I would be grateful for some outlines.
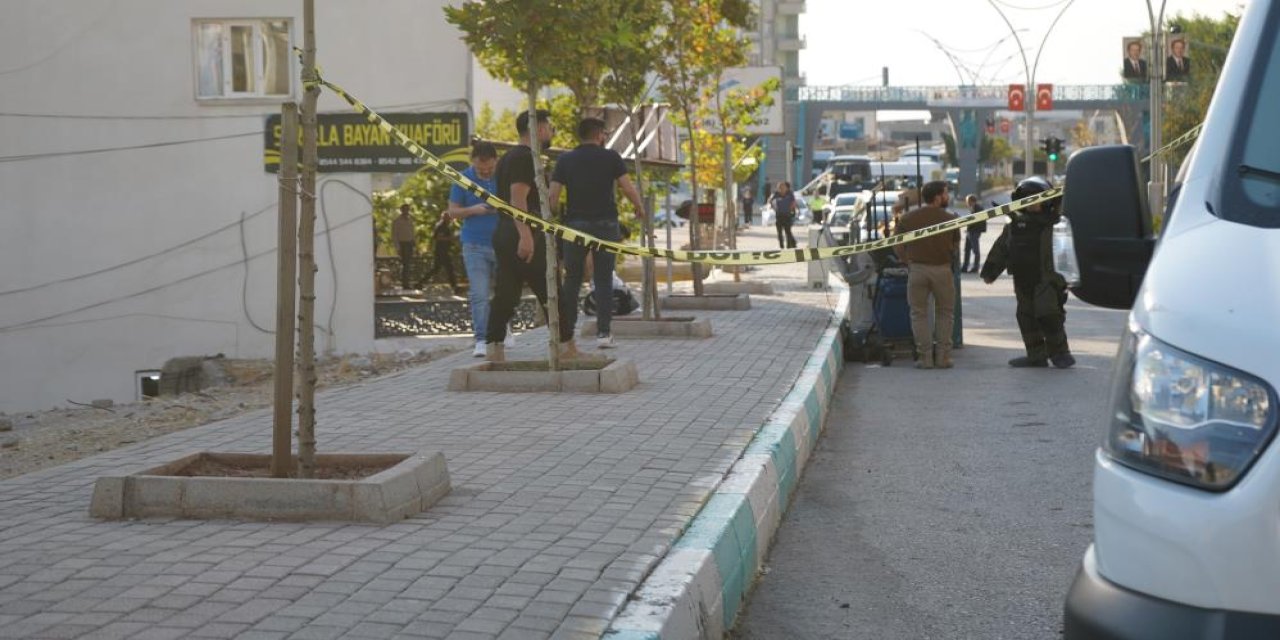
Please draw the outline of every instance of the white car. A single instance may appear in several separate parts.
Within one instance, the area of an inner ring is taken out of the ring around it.
[[[864,195],[857,193],[838,194],[831,204],[831,211],[828,215],[826,223],[830,230],[835,241],[839,244],[844,245],[858,242],[861,238],[863,217],[866,207]]]
[[[1280,0],[1254,0],[1246,5],[1199,137],[1173,185],[1161,236],[1155,239],[1138,152],[1125,145],[1093,147],[1076,151],[1068,163],[1064,208],[1073,229],[1081,280],[1073,290],[1081,300],[1103,306],[1132,309],[1115,364],[1110,399],[1100,413],[1106,431],[1094,467],[1094,538],[1066,599],[1064,639],[1164,640],[1238,638],[1280,638],[1280,443],[1275,442],[1280,414],[1280,190],[1280,8]]]

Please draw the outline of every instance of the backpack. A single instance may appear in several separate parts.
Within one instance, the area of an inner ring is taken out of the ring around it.
[[[613,316],[620,316],[629,314],[639,308],[640,304],[628,286],[615,274],[612,293],[613,301]],[[593,289],[582,300],[581,307],[584,314],[592,316],[596,315],[596,305]]]

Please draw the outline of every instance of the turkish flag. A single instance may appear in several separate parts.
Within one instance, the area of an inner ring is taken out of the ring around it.
[[[1053,110],[1053,84],[1038,84],[1036,94],[1036,110],[1041,111]]]
[[[1008,88],[1008,109],[1011,111],[1023,111],[1025,108],[1025,90],[1024,85],[1010,84]]]

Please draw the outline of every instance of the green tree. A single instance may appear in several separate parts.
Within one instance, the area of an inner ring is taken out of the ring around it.
[[[1093,132],[1089,127],[1087,121],[1082,120],[1077,122],[1073,125],[1070,133],[1072,146],[1078,149],[1096,145],[1096,138]]]
[[[696,141],[697,113],[702,105],[704,88],[725,68],[743,59],[744,41],[731,38],[735,27],[750,26],[752,7],[749,0],[666,0],[666,20],[658,46],[662,58],[657,70],[662,82],[661,91],[675,113],[674,120],[685,128],[688,138]],[[698,143],[689,145],[691,170],[690,183],[694,201],[699,203]],[[695,294],[702,295],[701,265],[695,263],[692,268]],[[699,249],[696,213],[690,223],[690,248]],[[718,46],[727,42],[725,49]]]
[[[578,48],[576,30],[601,20],[601,16],[590,10],[589,3],[584,0],[468,0],[459,7],[444,7],[446,20],[462,30],[464,40],[480,64],[493,76],[525,90],[527,101],[531,134],[536,130],[537,93],[539,89],[566,75],[566,66],[577,63]],[[559,370],[558,309],[556,242],[554,235],[546,234],[547,282],[548,368]],[[548,192],[542,161],[535,161],[535,181],[542,194]],[[531,135],[530,140],[535,159],[540,158],[540,142],[537,135]],[[549,203],[542,198],[540,216],[544,219],[551,219]]]
[[[432,229],[447,206],[449,190],[452,183],[441,175],[432,171],[420,171],[406,178],[399,189],[373,193],[373,219],[380,247],[391,247],[391,224],[398,215],[400,205],[407,204],[411,205],[411,216],[414,221],[418,248],[429,247]]]
[[[653,86],[649,79],[660,62],[659,35],[664,15],[662,0],[599,0],[600,11],[613,18],[614,28],[612,35],[602,41],[597,54],[606,67],[601,87],[604,100],[617,104],[628,114],[629,132],[633,154],[636,187],[650,203],[655,191],[646,181],[640,152],[641,136],[640,105],[651,98]],[[653,258],[643,258],[642,316],[645,320],[660,316]],[[653,242],[652,210],[641,221],[641,235],[647,245]]]
[[[482,104],[480,112],[477,116],[475,129],[476,135],[482,139],[495,142],[506,142],[513,143],[517,141],[516,127],[515,125],[516,115],[511,109],[504,109],[500,114],[496,114],[491,104],[487,101]]]

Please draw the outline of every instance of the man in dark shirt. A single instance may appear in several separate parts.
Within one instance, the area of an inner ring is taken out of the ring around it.
[[[496,261],[494,292],[491,302],[486,341],[488,359],[497,362],[505,360],[504,342],[508,324],[514,315],[523,286],[527,284],[545,310],[547,298],[545,244],[542,233],[533,231],[529,226],[502,214],[493,235],[493,244]],[[516,124],[520,143],[507,152],[499,161],[495,172],[496,196],[518,209],[536,214],[540,211],[540,196],[535,182],[534,157],[531,149],[528,111],[522,111],[517,117]],[[536,131],[542,149],[547,148],[553,133],[547,110],[537,110],[536,115]]]
[[[603,146],[607,138],[605,122],[596,118],[585,118],[579,124],[577,132],[580,144],[557,161],[548,196],[552,209],[557,208],[563,189],[568,188],[565,225],[603,240],[619,241],[621,236],[614,188],[620,188],[634,206],[638,217],[644,217],[643,203],[638,192],[627,176],[625,163],[618,153]],[[577,354],[574,332],[577,316],[577,299],[583,280],[587,254],[592,255],[594,292],[597,314],[597,348],[612,348],[611,323],[613,304],[613,278],[616,256],[608,252],[584,247],[565,241],[562,248],[566,272],[560,298],[561,343],[565,346],[565,355],[571,357]]]
[[[970,272],[977,273],[981,266],[981,256],[980,243],[982,234],[987,231],[987,222],[983,221],[966,227],[964,252],[961,268],[962,273]],[[976,194],[971,194],[966,197],[966,202],[972,215],[978,213],[982,210]],[[974,258],[970,268],[970,256]]]
[[[895,250],[900,258],[908,264],[908,303],[910,307],[912,331],[918,355],[916,366],[924,369],[952,367],[951,353],[953,345],[954,311],[956,292],[952,267],[958,256],[960,236],[958,229],[896,246]],[[921,196],[925,205],[905,213],[897,223],[895,235],[905,234],[955,219],[954,215],[945,209],[949,203],[948,185],[944,180],[925,183]],[[930,331],[931,320],[928,316],[929,296],[933,296],[935,316],[932,320],[934,331]],[[935,334],[937,342],[936,359],[934,351]]]

